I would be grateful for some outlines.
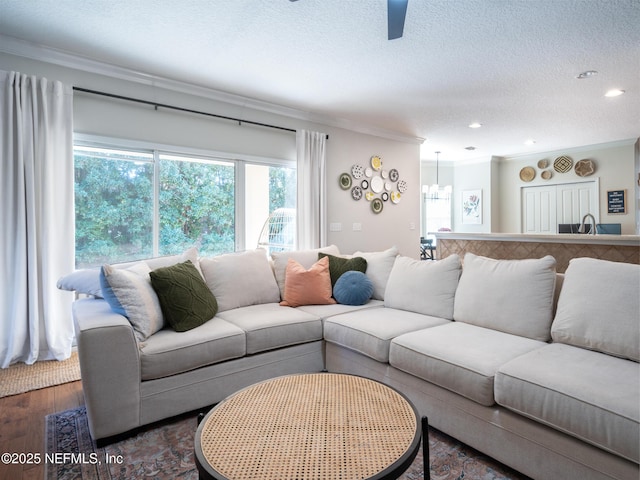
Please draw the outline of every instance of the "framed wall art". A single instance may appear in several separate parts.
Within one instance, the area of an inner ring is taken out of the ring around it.
[[[617,190],[607,191],[607,214],[626,214],[626,189],[624,190]]]
[[[473,190],[466,190],[462,191],[462,224],[482,224],[482,189],[475,189]]]

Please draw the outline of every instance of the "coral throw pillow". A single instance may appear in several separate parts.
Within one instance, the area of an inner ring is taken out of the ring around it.
[[[337,302],[332,298],[332,288],[329,270],[329,259],[326,257],[318,261],[308,270],[307,270],[298,262],[290,258],[287,264],[285,276],[284,296],[279,305],[294,307],[306,305],[333,304]]]

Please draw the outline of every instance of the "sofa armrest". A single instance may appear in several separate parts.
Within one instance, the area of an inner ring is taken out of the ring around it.
[[[139,426],[140,414],[140,366],[139,349],[132,327],[127,318],[112,311],[107,302],[101,299],[88,299],[75,300],[72,308],[78,346],[81,374],[90,431],[94,439],[104,438]]]

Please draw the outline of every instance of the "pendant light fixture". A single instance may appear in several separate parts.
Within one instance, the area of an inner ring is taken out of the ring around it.
[[[452,185],[447,185],[441,188],[439,184],[439,157],[440,151],[436,151],[436,182],[429,187],[425,186],[423,192],[428,194],[430,198],[436,199],[445,198],[449,198],[452,192]]]

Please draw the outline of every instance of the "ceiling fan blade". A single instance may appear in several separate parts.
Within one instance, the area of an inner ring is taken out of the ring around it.
[[[402,37],[404,26],[408,1],[409,0],[387,0],[388,12],[388,39],[390,40]]]

